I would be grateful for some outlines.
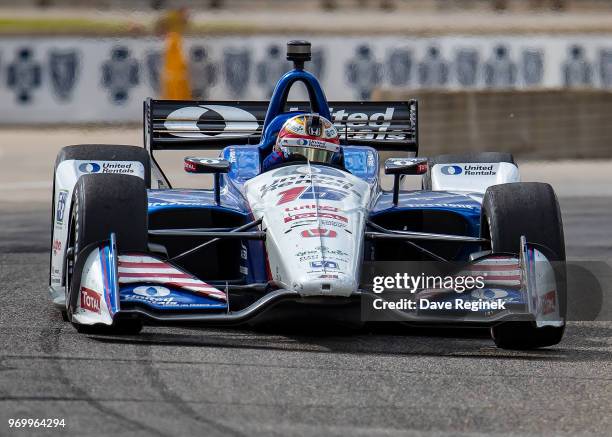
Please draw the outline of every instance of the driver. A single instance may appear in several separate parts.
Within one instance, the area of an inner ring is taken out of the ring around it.
[[[262,170],[266,171],[279,164],[295,160],[307,160],[311,162],[329,164],[338,163],[341,159],[339,139],[337,130],[329,120],[317,114],[300,114],[289,119],[285,122],[278,135],[272,151],[264,160]]]

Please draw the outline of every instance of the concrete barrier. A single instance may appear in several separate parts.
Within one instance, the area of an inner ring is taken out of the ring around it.
[[[375,92],[373,98],[380,100],[400,100],[408,98],[419,99],[420,154],[425,156],[466,151],[508,151],[521,158],[567,159],[578,158],[612,158],[612,92],[592,90],[568,90],[448,91],[404,90],[382,89]]]

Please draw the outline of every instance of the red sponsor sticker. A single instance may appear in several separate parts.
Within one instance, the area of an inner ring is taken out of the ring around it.
[[[100,295],[96,292],[92,290],[85,287],[81,287],[81,308],[85,309],[89,311],[94,312],[100,314]]]
[[[62,242],[59,240],[54,240],[53,243],[52,248],[54,256],[55,255],[59,252],[57,251],[61,251],[62,246]]]
[[[542,314],[546,315],[551,313],[555,311],[556,307],[556,294],[555,290],[552,290],[542,296]]]
[[[315,237],[321,237],[334,238],[338,235],[336,231],[322,228],[312,228],[314,229],[305,230],[301,232],[301,236],[306,238]]]

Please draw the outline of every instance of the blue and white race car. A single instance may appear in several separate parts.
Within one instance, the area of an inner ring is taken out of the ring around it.
[[[365,322],[376,319],[376,309],[385,308],[385,319],[410,323],[475,325],[490,327],[496,345],[506,348],[531,348],[556,344],[561,340],[565,325],[564,238],[558,203],[551,186],[543,183],[519,183],[519,170],[510,154],[488,152],[418,158],[417,102],[328,102],[318,80],[303,67],[310,58],[310,44],[301,40],[288,43],[288,58],[295,68],[281,77],[269,102],[169,101],[148,99],[144,105],[144,148],[124,145],[80,145],[64,147],[57,156],[54,173],[50,294],[54,303],[80,332],[138,333],[144,323],[242,324],[279,319],[332,319]],[[312,112],[332,121],[340,135],[342,161],[333,165],[293,160],[264,172],[262,162],[270,153],[283,124],[292,116]],[[392,266],[411,266],[430,261],[451,270],[454,276],[481,274],[479,286],[459,291],[442,286],[419,286],[396,302],[427,300],[428,307],[392,304],[398,293],[381,293],[372,286],[379,273]],[[155,151],[164,150],[222,150],[217,158],[186,157],[184,163],[187,172],[214,175],[213,189],[175,189],[156,161]],[[389,150],[399,155],[384,162],[384,172],[394,178],[393,190],[384,191],[379,184],[379,154]],[[306,102],[287,101],[291,87],[298,82],[304,85],[310,99]],[[422,178],[422,190],[402,190],[402,179],[408,175]]]

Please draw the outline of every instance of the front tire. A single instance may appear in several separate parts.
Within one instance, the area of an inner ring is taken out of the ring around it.
[[[66,268],[66,282],[70,286],[65,300],[68,304],[70,297],[79,292],[80,277],[72,275],[72,271],[82,250],[89,244],[108,239],[111,233],[115,233],[118,251],[146,252],[147,248],[148,208],[145,182],[138,177],[120,174],[91,174],[81,176],[75,185],[70,216],[67,246],[67,253],[73,253],[72,257],[67,257]],[[88,326],[73,324],[79,332],[94,333],[98,334],[106,332],[110,334],[139,332],[142,327],[139,321],[118,321],[112,326]]]
[[[542,245],[548,248],[550,252],[546,254],[550,261],[564,263],[566,258],[562,220],[557,198],[551,185],[542,183],[510,183],[491,186],[487,190],[483,199],[481,223],[481,236],[490,239],[492,252],[502,252],[519,253],[521,236],[525,236],[528,242]],[[549,326],[538,328],[534,322],[503,322],[491,328],[492,337],[498,347],[508,349],[530,349],[554,345],[560,342],[566,326],[556,327]],[[565,277],[563,273],[558,291],[560,316],[565,320],[566,308]]]

